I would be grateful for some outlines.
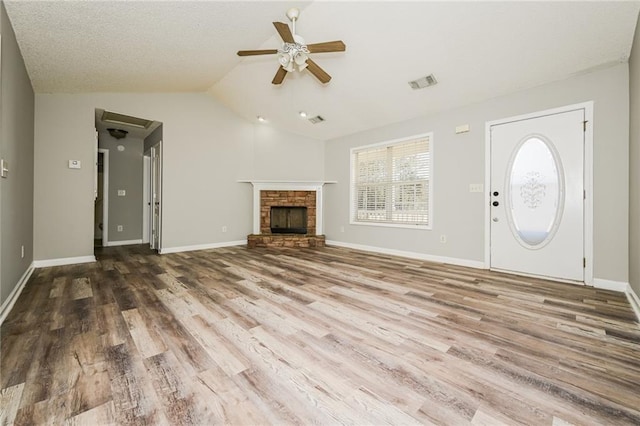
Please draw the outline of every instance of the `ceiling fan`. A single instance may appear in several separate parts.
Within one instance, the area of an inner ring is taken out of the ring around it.
[[[299,71],[306,69],[318,79],[321,83],[328,83],[332,77],[313,61],[309,57],[309,53],[317,53],[338,52],[347,50],[345,45],[342,40],[311,44],[306,44],[303,38],[295,33],[296,22],[300,13],[297,8],[292,8],[288,10],[286,15],[292,23],[292,32],[287,23],[277,22],[272,22],[284,43],[282,49],[250,50],[242,50],[237,52],[237,56],[251,56],[258,55],[277,54],[280,66],[271,83],[277,85],[282,83],[288,72]]]

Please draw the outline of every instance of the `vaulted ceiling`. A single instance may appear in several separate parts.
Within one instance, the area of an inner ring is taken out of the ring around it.
[[[4,1],[35,90],[40,93],[131,92],[207,92],[241,116],[253,121],[260,114],[270,125],[313,138],[325,140],[477,102],[628,60],[640,5],[640,1],[562,2],[492,2],[308,1],[302,2],[226,1]],[[285,13],[291,6],[301,9],[296,31],[309,43],[342,39],[348,47],[345,53],[314,53],[311,58],[334,78],[324,86],[307,72],[289,74],[280,87],[270,83],[278,67],[276,55],[239,58],[235,51],[246,49],[275,49],[283,46],[271,22],[288,22]],[[433,73],[439,83],[435,86],[414,91],[407,82]],[[300,110],[326,119],[317,125],[299,117]]]

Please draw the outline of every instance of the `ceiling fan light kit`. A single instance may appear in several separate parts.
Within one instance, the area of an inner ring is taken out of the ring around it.
[[[245,50],[236,52],[238,56],[250,56],[272,54],[277,54],[277,58],[280,65],[271,83],[277,85],[282,83],[288,72],[301,71],[306,69],[318,79],[321,83],[326,84],[331,80],[331,76],[327,73],[318,65],[309,58],[309,54],[314,53],[340,52],[346,50],[345,44],[340,40],[335,41],[311,44],[307,45],[302,37],[296,34],[296,22],[299,16],[299,10],[293,7],[287,11],[286,15],[292,23],[292,29],[286,23],[278,22],[272,22],[283,41],[282,49]]]
[[[108,128],[107,130],[109,134],[113,137],[118,140],[122,139],[126,137],[128,133],[126,130],[117,128]]]

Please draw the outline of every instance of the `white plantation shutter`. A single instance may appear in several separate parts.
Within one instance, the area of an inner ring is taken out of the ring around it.
[[[356,223],[381,223],[429,226],[430,180],[431,157],[430,152],[430,134],[387,144],[352,149],[352,203],[352,221]]]

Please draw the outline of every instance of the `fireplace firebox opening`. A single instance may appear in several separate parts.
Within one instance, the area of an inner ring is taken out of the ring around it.
[[[289,206],[271,206],[270,211],[270,229],[273,234],[307,234],[307,207]]]

